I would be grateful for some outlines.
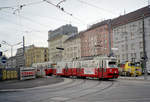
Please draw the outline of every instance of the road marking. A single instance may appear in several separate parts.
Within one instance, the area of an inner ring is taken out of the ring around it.
[[[52,100],[59,101],[64,101],[69,99],[70,98],[62,97],[55,97],[51,98]]]

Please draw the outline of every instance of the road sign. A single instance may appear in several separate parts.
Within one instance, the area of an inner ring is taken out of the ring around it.
[[[0,56],[4,55],[2,54],[4,53],[0,51]]]
[[[59,47],[55,47],[57,48],[55,49],[64,50],[64,48]]]
[[[3,63],[6,63],[7,59],[4,55],[1,59],[2,64]]]

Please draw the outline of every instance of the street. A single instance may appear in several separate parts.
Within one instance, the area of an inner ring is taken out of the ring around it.
[[[24,89],[18,89],[10,90],[4,91],[6,90],[0,91],[0,102],[149,102],[150,100],[149,94],[150,92],[150,81],[124,80],[119,79],[106,81],[102,81],[95,79],[77,79],[65,78],[64,82],[61,82],[44,86],[37,87]]]

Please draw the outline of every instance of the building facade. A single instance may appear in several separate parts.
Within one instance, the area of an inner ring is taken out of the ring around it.
[[[64,42],[68,37],[70,35],[78,32],[77,27],[75,27],[71,25],[66,25],[59,27],[59,28],[53,31],[49,31],[48,34],[48,41],[49,55],[49,59],[51,62],[55,62],[60,61],[63,59],[63,51],[65,50],[56,49],[59,48],[64,48]]]
[[[24,54],[23,47],[19,48],[18,47],[16,54],[16,67],[19,68],[25,66],[25,59],[26,61]],[[25,46],[25,52],[29,49],[35,46],[33,45],[29,45],[31,46]]]
[[[48,55],[49,57],[48,52],[48,48],[42,47],[38,47],[32,46],[32,47],[25,51],[25,59],[26,67],[28,67],[32,66],[33,63],[40,63],[49,61]]]
[[[65,50],[63,52],[63,60],[66,61],[70,61],[77,60],[81,58],[81,44],[80,35],[78,34],[74,34],[70,36],[69,36],[67,40],[66,38],[66,41],[64,43],[64,48]]]
[[[17,48],[16,56],[16,60],[17,68],[23,67],[25,64],[24,60],[25,58],[24,57],[23,48],[19,48],[18,50]]]
[[[111,20],[107,20],[100,22],[91,26],[90,28],[85,31],[81,32],[81,57],[96,56],[108,56],[110,54],[112,45],[112,35],[111,24]]]
[[[119,17],[113,20],[113,42],[114,48],[116,48],[119,50],[115,51],[115,54],[120,61],[120,62],[129,61],[140,61],[143,56],[143,29],[145,33],[145,42],[146,46],[145,46],[147,54],[147,57],[150,58],[150,46],[149,48],[150,40],[150,9],[147,5],[147,7],[142,8],[133,12],[127,14]],[[144,20],[144,24],[143,22]]]
[[[6,63],[6,67],[4,68],[17,68],[17,65],[16,56],[11,56],[13,57],[8,58]]]

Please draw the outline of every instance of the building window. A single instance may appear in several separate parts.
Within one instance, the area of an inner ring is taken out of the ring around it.
[[[128,54],[126,54],[126,59],[128,62]]]
[[[140,57],[141,59],[144,55],[144,53],[142,52],[140,52]]]
[[[136,53],[134,53],[134,58],[136,58]]]
[[[122,50],[123,52],[124,50],[124,45],[121,46]]]
[[[131,53],[131,58],[133,58],[133,53]]]
[[[128,50],[128,45],[126,45],[126,50]]]
[[[134,50],[134,43],[132,43],[131,46],[131,50]]]
[[[122,59],[124,59],[124,54],[122,54]]]
[[[142,48],[143,48],[143,42],[139,42],[139,47]]]
[[[133,38],[134,34],[131,32],[131,41]]]
[[[115,39],[117,42],[118,38],[118,37],[116,37]]]

